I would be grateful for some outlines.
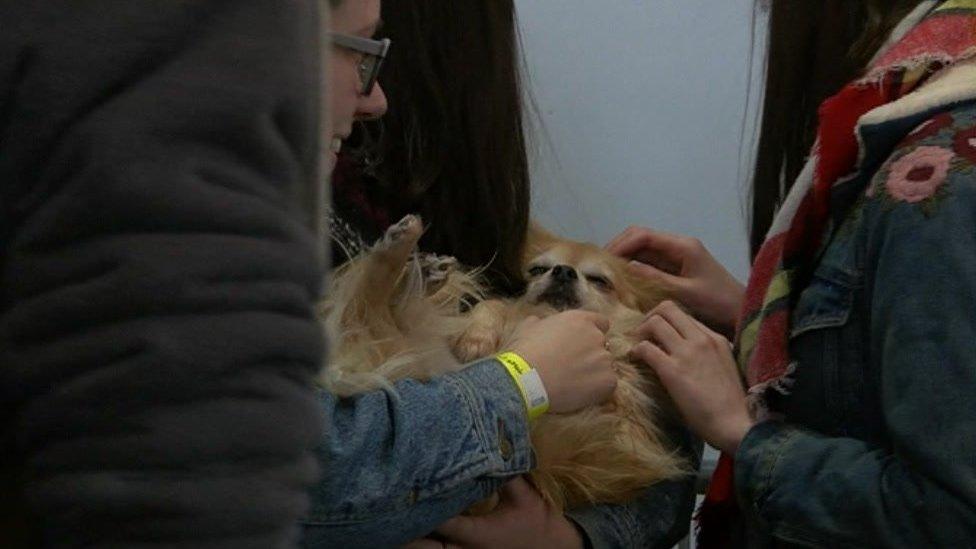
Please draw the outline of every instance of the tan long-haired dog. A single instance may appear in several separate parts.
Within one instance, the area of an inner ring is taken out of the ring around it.
[[[676,456],[659,425],[672,419],[672,409],[662,388],[646,368],[638,369],[627,357],[636,339],[630,334],[662,297],[656,289],[630,275],[625,262],[592,245],[562,240],[534,226],[525,263],[530,282],[524,296],[516,300],[485,300],[475,272],[459,269],[451,259],[413,253],[423,230],[419,219],[410,215],[387,231],[383,239],[369,252],[348,264],[336,274],[323,313],[333,341],[333,357],[321,380],[324,386],[342,397],[386,386],[402,378],[425,379],[460,369],[464,363],[503,351],[517,324],[529,315],[546,316],[561,310],[580,308],[606,314],[611,320],[608,341],[619,379],[617,388],[609,402],[568,415],[546,414],[532,425],[532,440],[538,464],[530,476],[544,498],[559,509],[597,503],[625,503],[655,482],[687,474],[684,462]]]

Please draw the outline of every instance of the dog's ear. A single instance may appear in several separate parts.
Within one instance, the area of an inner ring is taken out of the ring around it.
[[[668,293],[658,282],[644,276],[638,275],[627,269],[626,274],[627,282],[637,300],[637,308],[642,312],[647,313],[663,301],[670,298]]]

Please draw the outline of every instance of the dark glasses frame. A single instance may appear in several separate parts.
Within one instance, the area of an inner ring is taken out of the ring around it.
[[[378,77],[381,68],[391,45],[391,40],[387,38],[377,40],[338,33],[329,33],[332,43],[343,48],[363,54],[362,59],[357,67],[361,85],[360,93],[364,96],[369,96],[372,92]]]

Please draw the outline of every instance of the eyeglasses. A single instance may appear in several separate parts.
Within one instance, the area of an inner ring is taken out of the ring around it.
[[[380,40],[376,40],[355,36],[337,33],[330,33],[330,38],[335,45],[363,54],[357,68],[361,86],[360,93],[364,96],[370,95],[377,80],[380,69],[391,45],[391,40],[387,38]]]

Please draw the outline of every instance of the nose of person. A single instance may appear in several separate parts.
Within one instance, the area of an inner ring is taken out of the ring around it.
[[[360,120],[372,120],[380,118],[386,113],[388,106],[387,98],[380,84],[377,81],[369,95],[360,96],[357,106],[356,117]]]

